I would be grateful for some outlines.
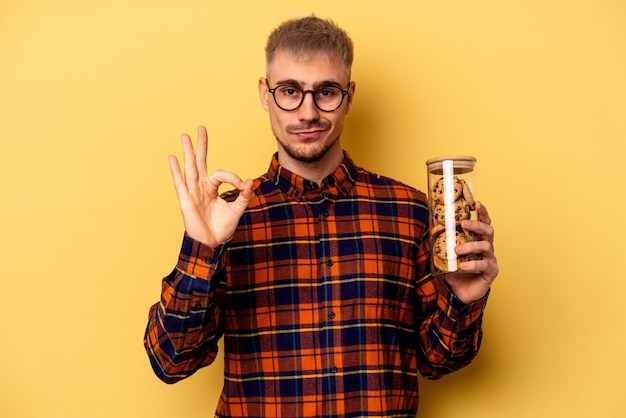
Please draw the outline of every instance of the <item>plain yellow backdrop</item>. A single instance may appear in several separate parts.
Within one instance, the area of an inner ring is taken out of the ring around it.
[[[0,175],[1,186],[0,415],[5,418],[132,417],[211,417],[221,386],[222,361],[177,384],[166,386],[152,374],[142,344],[148,309],[159,297],[161,279],[174,267],[183,231],[167,163],[167,154],[180,154],[179,135],[207,124],[210,136],[209,166],[253,177],[265,171],[276,145],[257,97],[256,82],[264,73],[263,45],[270,30],[286,18],[311,13],[332,18],[348,30],[357,46],[353,77],[357,84],[355,102],[342,138],[344,146],[360,165],[424,189],[426,182],[425,159],[444,154],[469,154],[477,157],[478,194],[492,214],[501,273],[493,287],[484,322],[485,334],[482,351],[472,366],[436,382],[421,381],[421,418],[577,417],[626,417],[626,270],[624,266],[626,199],[626,2],[619,0],[284,1],[116,0],[3,0],[0,4]]]

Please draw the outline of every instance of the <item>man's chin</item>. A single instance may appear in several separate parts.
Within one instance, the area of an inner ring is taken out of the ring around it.
[[[333,142],[324,146],[320,146],[317,144],[302,145],[297,147],[292,147],[285,144],[280,144],[289,157],[294,160],[305,163],[314,163],[322,161],[336,142],[335,140]]]
[[[300,162],[307,163],[314,163],[319,161],[323,159],[327,152],[327,149],[319,150],[295,150],[287,148],[285,150],[289,157]]]

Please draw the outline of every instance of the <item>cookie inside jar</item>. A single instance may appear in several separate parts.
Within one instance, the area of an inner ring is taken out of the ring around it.
[[[429,222],[432,253],[431,260],[431,267],[434,274],[476,274],[476,271],[461,270],[458,265],[462,262],[480,258],[478,255],[457,255],[453,248],[466,242],[479,240],[477,236],[461,226],[462,220],[476,219],[476,204],[475,193],[476,185],[475,170],[476,158],[469,156],[445,156],[430,159],[426,162],[428,170],[429,208]]]

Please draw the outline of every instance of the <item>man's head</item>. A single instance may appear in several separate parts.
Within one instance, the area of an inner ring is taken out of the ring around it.
[[[355,84],[350,79],[353,56],[352,42],[344,30],[331,21],[309,16],[288,21],[282,24],[270,34],[266,48],[267,69],[266,77],[260,79],[258,87],[263,108],[269,112],[272,129],[277,140],[279,162],[301,175],[312,164],[324,167],[323,172],[339,164],[344,157],[339,140],[343,127],[345,117],[350,111],[355,88]]]
[[[353,44],[346,32],[332,21],[323,19],[313,16],[309,16],[289,20],[281,24],[270,34],[265,48],[266,60],[266,70],[269,74],[278,50],[287,54],[290,58],[302,61],[306,60],[313,54],[320,54],[330,59],[337,58],[342,61],[349,79],[353,60]]]

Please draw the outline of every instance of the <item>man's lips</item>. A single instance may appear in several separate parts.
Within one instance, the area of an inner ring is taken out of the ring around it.
[[[318,130],[294,131],[290,131],[290,134],[296,136],[301,139],[316,139],[322,135],[324,131],[322,128]]]
[[[330,123],[304,123],[297,125],[291,125],[287,127],[287,132],[292,135],[300,139],[307,140],[311,140],[319,138],[322,134],[331,128]]]

